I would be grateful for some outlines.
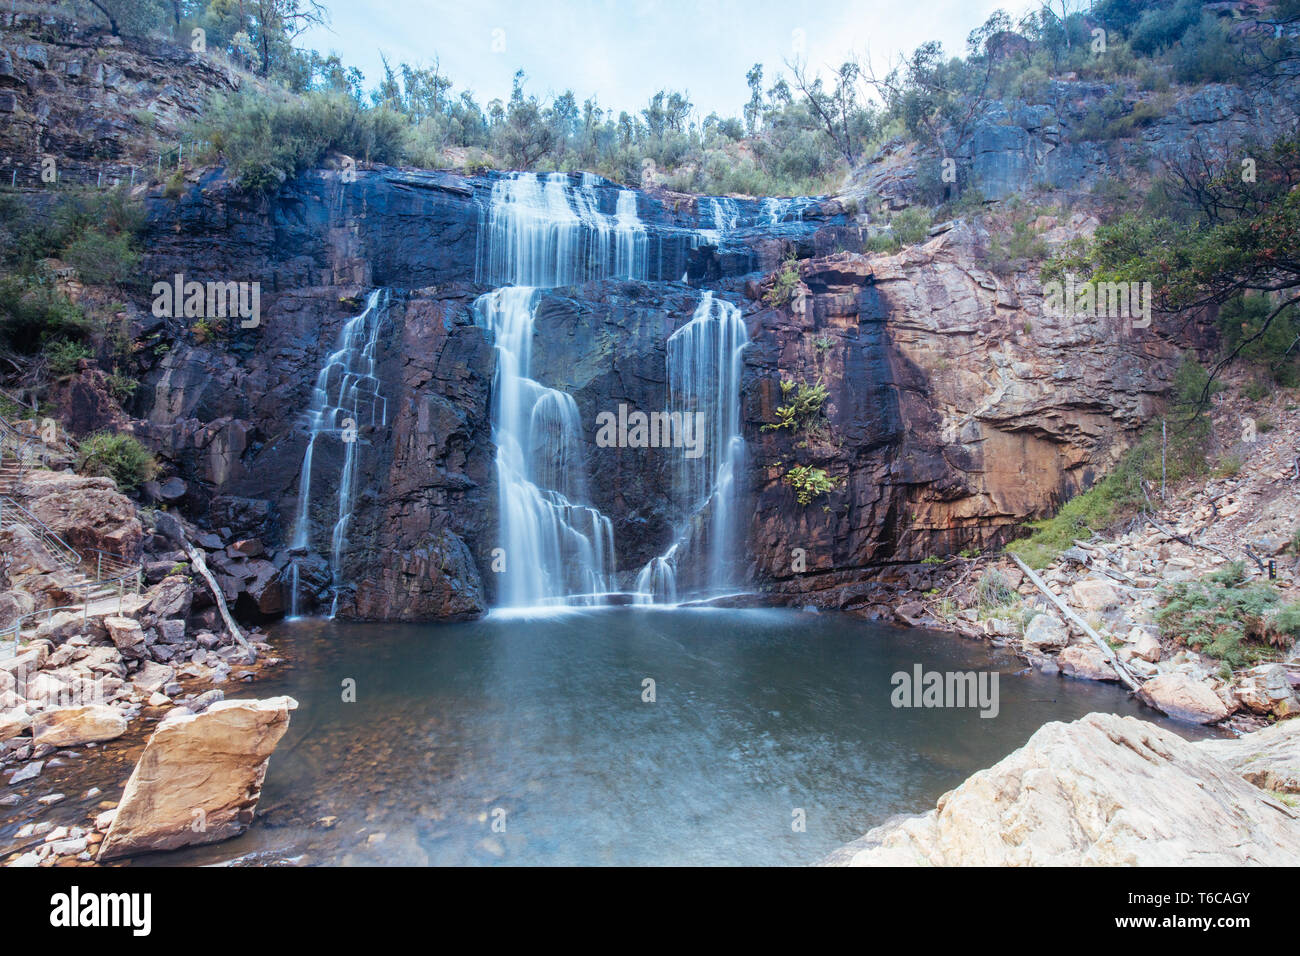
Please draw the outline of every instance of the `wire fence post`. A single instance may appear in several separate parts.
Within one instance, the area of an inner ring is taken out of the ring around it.
[[[1166,424],[1166,419],[1162,418],[1162,439],[1161,462],[1162,473],[1161,494],[1162,503],[1165,499],[1166,471],[1166,447],[1167,443]]]

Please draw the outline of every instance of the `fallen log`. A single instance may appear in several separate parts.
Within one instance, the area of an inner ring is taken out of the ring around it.
[[[223,594],[215,579],[207,567],[203,554],[182,536],[181,543],[185,550],[192,566],[206,581],[215,603],[229,633],[244,649],[249,663],[254,663],[256,659],[256,652],[244,637],[230,614]]]
[[[1012,558],[1026,576],[1052,603],[1064,615],[1095,643],[1121,679],[1130,689],[1136,692],[1140,690],[1140,684],[1124,664],[1118,659],[1113,650],[1099,634],[1047,587],[1045,583],[1018,555],[1010,554]]]

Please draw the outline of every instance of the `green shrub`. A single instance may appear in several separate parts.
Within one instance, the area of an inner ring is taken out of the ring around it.
[[[990,569],[981,577],[977,586],[977,597],[979,605],[983,608],[993,608],[1006,606],[1014,602],[1017,594],[1005,576],[998,569]]]
[[[831,478],[824,469],[810,466],[791,466],[783,478],[783,482],[795,488],[798,504],[807,506],[813,499],[829,492],[841,483],[842,478]]]
[[[93,285],[121,284],[129,277],[138,264],[140,256],[134,249],[133,237],[127,234],[106,235],[97,228],[92,227],[87,229],[67,246],[63,253],[63,258],[76,269],[81,281]]]
[[[1300,637],[1300,603],[1291,603],[1279,609],[1266,620],[1266,632],[1270,637],[1284,635],[1292,641]]]
[[[56,378],[63,378],[75,373],[80,360],[91,357],[91,351],[79,342],[64,340],[55,340],[48,343],[44,350],[48,371]]]
[[[1235,669],[1258,662],[1267,651],[1259,642],[1267,634],[1269,613],[1279,599],[1276,590],[1267,584],[1244,584],[1244,567],[1241,562],[1234,562],[1196,582],[1178,582],[1161,589],[1163,605],[1156,613],[1156,620],[1172,639],[1214,658]],[[1283,623],[1290,625],[1289,616]]]
[[[124,403],[132,396],[139,386],[140,382],[128,376],[115,373],[108,376],[109,388],[110,392],[120,404]]]
[[[905,246],[918,244],[926,239],[931,224],[931,216],[927,210],[917,207],[909,207],[894,215],[890,222],[891,231],[895,239],[900,243]]]
[[[787,305],[791,300],[795,289],[801,280],[795,256],[791,256],[784,261],[782,266],[775,274],[773,285],[764,295],[764,302],[771,307],[778,308]]]
[[[186,186],[186,178],[184,168],[177,167],[167,179],[164,185],[163,194],[166,198],[173,199],[179,198],[185,192]]]
[[[58,290],[48,281],[27,276],[11,276],[0,279],[0,342],[23,354],[32,354],[39,350],[45,342],[58,339],[80,340],[90,332],[90,322],[79,307]]]
[[[781,387],[782,396],[788,404],[776,407],[778,422],[763,425],[761,431],[770,431],[785,428],[797,431],[815,428],[823,412],[824,404],[829,395],[827,387],[819,381],[810,387],[807,383],[782,380]]]
[[[77,471],[83,475],[112,478],[121,490],[129,492],[156,475],[158,467],[152,454],[133,436],[108,432],[96,432],[79,443],[77,457]]]
[[[401,160],[408,132],[406,119],[387,107],[363,108],[352,98],[342,93],[312,92],[300,97],[275,96],[250,91],[214,98],[195,133],[210,143],[209,159],[221,156],[246,189],[267,191],[320,162],[333,150],[367,161],[396,163]]]
[[[901,247],[900,241],[894,236],[888,233],[878,233],[869,237],[864,245],[867,252],[890,254],[897,252]]]

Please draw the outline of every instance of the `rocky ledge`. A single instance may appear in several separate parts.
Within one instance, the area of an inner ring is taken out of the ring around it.
[[[1293,720],[1239,739],[1191,743],[1169,731],[1136,718],[1094,713],[1071,723],[1052,722],[1041,727],[1022,748],[940,797],[935,809],[921,816],[894,818],[826,858],[825,865],[880,866],[1041,865],[1170,866],[1293,865],[1300,856],[1300,813],[1296,784],[1300,766],[1300,721]]]

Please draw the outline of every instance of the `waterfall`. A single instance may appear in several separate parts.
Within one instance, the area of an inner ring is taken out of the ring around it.
[[[802,220],[804,211],[816,201],[813,197],[787,197],[785,198],[767,198],[763,200],[761,206],[762,224],[766,226],[775,226],[783,222],[797,222]]]
[[[742,469],[744,445],[740,419],[740,383],[743,351],[749,340],[738,307],[705,292],[691,320],[668,339],[669,413],[703,413],[705,425],[703,453],[697,458],[680,457],[676,463],[675,492],[688,515],[669,550],[642,569],[637,582],[638,600],[674,601],[688,564],[694,568],[687,582],[708,593],[716,593],[736,584],[734,572],[737,492]]]
[[[515,173],[494,183],[482,225],[477,270],[479,281],[494,285],[557,287],[605,278],[646,278],[648,237],[637,211],[635,191],[619,190],[613,215],[601,210],[602,189],[598,178],[584,174],[577,186],[567,174]]]
[[[314,457],[321,437],[338,438],[343,447],[343,461],[337,489],[337,503],[330,541],[330,566],[334,592],[330,617],[337,611],[342,556],[355,501],[359,450],[358,429],[364,426],[386,426],[386,401],[380,391],[375,364],[378,335],[388,307],[389,292],[378,288],[369,295],[365,309],[342,326],[335,350],[327,356],[317,378],[307,419],[309,437],[300,472],[297,513],[290,547],[302,553],[311,549],[311,511]],[[298,616],[298,568],[295,560],[292,573],[291,616]]]
[[[509,608],[600,603],[614,587],[615,560],[612,521],[588,502],[581,424],[574,397],[532,379],[531,356],[538,290],[606,278],[647,278],[649,234],[639,218],[635,191],[619,189],[609,210],[610,187],[591,175],[517,173],[494,182],[481,222],[477,272],[480,281],[502,287],[475,300],[476,321],[493,334],[497,358],[492,415],[498,488],[500,533],[505,563],[497,604]]]
[[[613,587],[614,558],[612,522],[598,510],[584,503],[586,493],[580,421],[573,397],[538,383],[529,376],[537,289],[514,285],[486,293],[474,303],[477,322],[494,333],[497,359],[492,416],[496,458],[501,535],[505,564],[497,601],[511,608],[599,603]]]

